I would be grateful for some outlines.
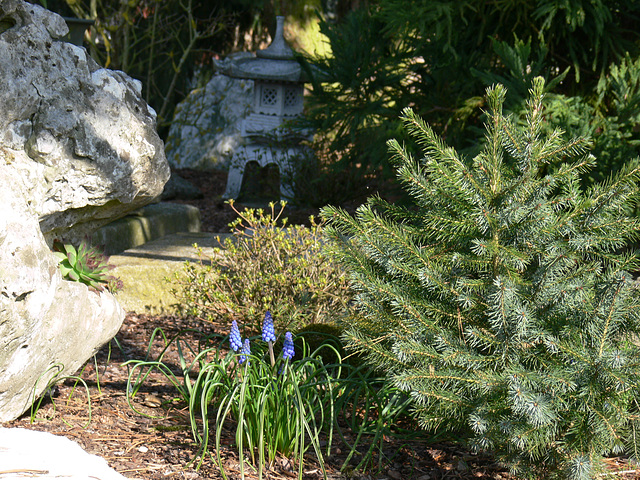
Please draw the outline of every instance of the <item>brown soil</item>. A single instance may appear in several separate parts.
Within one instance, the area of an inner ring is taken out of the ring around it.
[[[57,387],[53,400],[47,396],[31,421],[29,412],[19,419],[3,426],[29,428],[63,435],[77,442],[89,452],[105,458],[112,468],[129,478],[152,480],[169,478],[184,479],[221,479],[220,469],[208,455],[198,470],[194,463],[198,450],[191,433],[187,410],[166,378],[157,373],[151,374],[130,405],[127,396],[128,367],[122,364],[131,359],[156,358],[164,345],[159,336],[149,345],[154,329],[161,327],[169,339],[183,329],[193,329],[199,333],[189,333],[188,338],[195,344],[201,336],[226,332],[226,326],[168,316],[152,316],[129,313],[115,341],[100,350],[78,375],[85,381],[89,391],[88,397],[83,385],[70,378]],[[429,443],[425,440],[407,441],[385,437],[381,454],[376,455],[376,464],[379,458],[381,469],[355,473],[350,466],[340,473],[349,449],[339,442],[335,443],[326,462],[329,479],[411,479],[428,480],[451,479],[513,479],[487,456],[473,455],[452,443]],[[179,174],[198,186],[205,194],[205,199],[185,202],[200,207],[204,231],[216,232],[227,231],[226,226],[235,216],[233,210],[219,198],[227,180],[223,172],[202,173],[183,170]],[[234,438],[233,431],[223,431],[221,460],[229,479],[241,479],[237,450],[233,447]],[[264,479],[282,479],[295,477],[286,458],[267,469]],[[310,454],[305,457],[303,478],[311,480],[322,478],[317,460]],[[619,473],[627,468],[622,461],[611,459],[612,470],[617,470],[616,478],[637,478],[634,472]],[[175,349],[170,349],[164,361],[175,369],[180,381],[178,357]],[[257,474],[248,465],[245,469],[246,479],[258,479]],[[365,439],[359,452],[364,452],[368,447]],[[362,458],[355,454],[355,465]]]

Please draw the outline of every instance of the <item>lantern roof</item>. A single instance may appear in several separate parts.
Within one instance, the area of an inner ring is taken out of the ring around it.
[[[276,32],[271,43],[267,48],[257,51],[255,55],[247,56],[241,56],[221,61],[214,61],[214,68],[219,72],[230,77],[237,78],[278,82],[304,83],[306,78],[299,63],[295,60],[294,52],[284,39],[284,16],[277,16]]]

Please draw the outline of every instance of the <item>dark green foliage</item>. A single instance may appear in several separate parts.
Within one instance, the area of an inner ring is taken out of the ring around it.
[[[511,91],[504,108],[522,113],[531,79],[543,75],[554,94],[553,121],[571,135],[592,134],[599,160],[605,163],[593,173],[591,181],[606,178],[610,169],[617,170],[628,152],[639,153],[629,130],[634,121],[624,122],[611,100],[616,90],[612,72],[624,62],[633,63],[640,53],[640,3],[633,1],[552,0],[483,2],[451,0],[379,0],[368,3],[369,8],[352,13],[337,23],[324,23],[321,28],[328,38],[334,56],[304,58],[318,72],[308,104],[308,118],[322,140],[314,148],[322,158],[327,157],[339,172],[357,172],[363,175],[385,176],[391,171],[382,153],[386,140],[403,136],[398,118],[404,108],[410,107],[451,145],[460,150],[476,148],[475,137],[483,122],[479,113],[484,89],[498,80]],[[624,152],[617,156],[609,141],[617,141]]]
[[[389,31],[404,32],[412,39],[429,39],[431,44],[424,47],[428,51],[435,53],[439,50],[442,57],[471,58],[473,49],[480,55],[486,55],[491,49],[492,40],[511,41],[515,33],[520,39],[531,39],[548,49],[554,66],[560,72],[571,66],[573,74],[565,88],[569,88],[582,81],[595,82],[611,63],[622,57],[628,52],[635,57],[639,52],[637,25],[640,20],[640,5],[635,0],[532,0],[509,0],[498,2],[478,2],[471,0],[418,0],[408,3],[401,0],[379,0],[380,15],[388,19]]]
[[[385,28],[385,23],[363,10],[359,10],[347,16],[339,26],[321,22],[321,32],[328,37],[332,50],[341,54],[305,60],[303,64],[312,81],[313,94],[307,101],[311,127],[326,134],[317,149],[336,157],[335,168],[342,171],[357,167],[361,177],[386,164],[380,154],[387,140],[395,136],[395,123],[404,98],[408,99],[408,92],[405,80],[407,69],[402,63],[410,60],[411,52],[404,45],[391,41],[380,33]]]
[[[607,76],[602,79],[597,88],[598,97],[593,110],[592,121],[588,124],[596,141],[594,152],[598,159],[598,166],[596,170],[598,180],[607,178],[610,172],[616,171],[621,167],[623,159],[635,156],[640,152],[640,133],[637,127],[640,122],[640,57],[632,59],[627,55],[620,63],[611,65]]]
[[[558,76],[552,75],[545,49],[535,51],[531,45],[517,40],[512,48],[507,42],[494,42],[494,49],[503,67],[484,72],[472,71],[487,86],[497,83],[505,85],[508,90],[504,107],[524,124],[526,115],[527,86],[535,76],[542,75],[550,80],[545,87],[545,112],[548,123],[544,128],[549,133],[557,126],[565,131],[565,139],[577,136],[589,136],[594,142],[592,151],[598,162],[583,180],[588,184],[605,180],[622,166],[626,160],[640,154],[640,133],[636,127],[640,121],[640,57],[634,60],[627,55],[617,63],[611,65],[606,75],[602,77],[593,91],[582,96],[568,96],[557,92],[558,85],[565,79],[568,70]],[[478,105],[484,105],[484,98],[474,97],[467,101],[468,107],[459,109],[458,114],[466,118],[474,116]]]
[[[322,358],[324,365],[338,364],[342,362],[346,356],[342,343],[340,339],[343,332],[342,328],[334,324],[328,323],[312,323],[298,330],[294,340],[296,355],[295,359],[300,359],[307,355],[317,352]]]
[[[624,247],[639,236],[640,222],[623,214],[637,202],[640,162],[631,162],[607,182],[582,190],[581,178],[596,161],[588,152],[589,142],[579,136],[566,142],[560,130],[544,131],[543,79],[534,79],[523,126],[501,112],[506,93],[501,85],[489,89],[486,134],[481,152],[469,162],[448,146],[410,109],[405,110],[402,121],[425,155],[417,161],[396,140],[390,143],[400,180],[415,202],[415,208],[405,209],[373,197],[353,218],[333,206],[322,210],[337,260],[350,272],[358,314],[347,329],[348,347],[362,354],[373,367],[384,372],[390,382],[412,396],[415,417],[425,429],[455,433],[476,449],[489,450],[521,477],[592,479],[603,469],[602,456],[622,452],[637,454],[640,389],[640,351],[633,342],[640,330],[640,297],[629,272],[638,271],[638,256]]]

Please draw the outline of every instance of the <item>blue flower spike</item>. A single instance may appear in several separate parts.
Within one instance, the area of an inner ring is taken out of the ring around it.
[[[275,331],[272,317],[269,311],[267,311],[263,322],[262,333],[262,340],[268,344],[270,358],[272,369],[275,364],[275,357],[273,351],[273,345],[276,340]]]
[[[242,341],[239,329],[236,321],[234,320],[232,323],[229,339],[232,350],[237,353],[242,347]]]
[[[276,340],[275,332],[274,328],[273,319],[269,311],[267,311],[263,322],[262,333],[262,340],[265,342],[275,342]]]
[[[294,345],[291,332],[286,332],[284,342],[282,354],[283,359],[288,360],[292,360],[295,354]]]
[[[249,339],[245,339],[241,354],[240,353],[239,360],[238,359],[239,364],[243,364],[246,360],[247,361],[247,365],[248,367],[249,363],[247,360],[247,356],[251,354],[250,346],[250,342]]]

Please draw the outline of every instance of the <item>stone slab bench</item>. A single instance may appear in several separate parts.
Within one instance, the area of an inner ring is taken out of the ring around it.
[[[128,249],[136,247],[165,236],[180,232],[199,232],[201,228],[199,209],[190,205],[164,202],[144,206],[133,213],[108,224],[97,230],[92,236],[92,244],[105,245],[105,254],[112,255],[120,253]]]

